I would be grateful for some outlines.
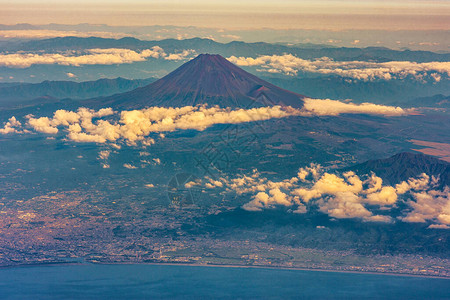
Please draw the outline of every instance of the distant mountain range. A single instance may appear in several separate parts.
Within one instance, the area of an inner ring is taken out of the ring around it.
[[[146,85],[156,80],[156,78],[152,78],[132,80],[118,77],[114,79],[102,79],[94,81],[81,82],[65,81],[46,81],[36,84],[15,83],[0,85],[0,107],[4,108],[35,104],[39,104],[43,97],[47,98],[60,99],[68,98],[77,99],[83,99],[110,95],[127,91]]]
[[[83,105],[99,107],[110,106],[114,108],[121,108],[130,109],[152,106],[158,106],[175,107],[191,105],[207,104],[211,106],[216,105],[223,107],[241,108],[246,107],[280,105],[298,107],[302,106],[304,96],[282,89],[247,72],[231,63],[226,59],[219,55],[202,54],[186,63],[171,73],[155,82],[132,91],[107,97],[82,101]]]
[[[87,49],[98,48],[124,48],[139,51],[156,46],[162,47],[166,53],[179,53],[186,49],[194,50],[197,54],[204,53],[215,53],[227,57],[233,56],[256,57],[260,55],[275,55],[292,54],[303,59],[312,59],[327,57],[339,61],[352,61],[357,60],[383,62],[395,60],[400,61],[428,62],[435,61],[450,61],[450,54],[442,54],[424,51],[399,51],[380,47],[352,48],[347,47],[335,48],[326,47],[319,45],[290,45],[263,43],[248,43],[235,41],[228,43],[221,43],[208,39],[195,38],[182,40],[168,39],[157,41],[145,41],[134,38],[111,39],[92,37],[87,38],[71,37],[65,37],[23,42],[16,41],[0,44],[0,48],[4,51],[26,51],[48,53],[71,51],[78,51],[82,52]],[[257,75],[277,86],[315,98],[352,99],[358,102],[368,101],[378,103],[398,103],[420,97],[428,97],[439,94],[447,95],[450,88],[450,81],[446,77],[438,82],[433,80],[419,81],[414,78],[366,81],[353,79],[330,74],[314,74],[299,72],[298,76],[290,76],[280,73],[258,72],[257,67],[242,67],[247,71]],[[43,65],[38,64],[25,68],[0,68],[0,77],[3,77],[2,81],[12,80],[16,81],[33,82],[45,80],[54,80],[58,81],[62,78],[68,78],[66,73],[74,73],[81,81],[95,80],[104,76],[112,77],[143,78],[151,76],[160,77],[180,66],[181,61],[149,58],[144,61],[135,62],[131,64],[107,65],[83,65],[77,67],[53,64]],[[75,98],[88,98],[108,95],[116,93],[125,92],[125,90],[116,90],[111,93],[94,95],[66,95]],[[0,100],[3,95],[0,90]]]
[[[42,50],[50,52],[55,51],[77,50],[97,48],[124,48],[137,50],[150,48],[154,46],[160,46],[165,50],[170,52],[188,49],[192,49],[200,53],[217,53],[225,56],[236,55],[234,56],[267,55],[290,53],[304,59],[308,59],[319,58],[325,56],[337,60],[368,60],[381,62],[392,60],[405,61],[407,60],[419,62],[440,61],[450,61],[450,53],[441,54],[428,51],[394,50],[382,47],[353,48],[345,47],[338,48],[322,47],[318,44],[315,48],[310,45],[306,47],[299,45],[288,46],[280,44],[272,44],[263,42],[253,43],[247,43],[238,41],[234,41],[229,43],[221,43],[208,39],[196,38],[180,40],[174,39],[168,39],[157,41],[145,41],[129,37],[118,39],[91,37],[86,38],[74,37],[59,37],[48,39],[27,41],[19,44],[13,44],[5,50],[12,51],[29,51]]]

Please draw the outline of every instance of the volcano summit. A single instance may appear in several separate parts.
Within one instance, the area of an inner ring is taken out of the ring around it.
[[[88,100],[85,105],[99,107],[110,106],[114,108],[129,109],[135,109],[153,106],[176,107],[206,104],[212,106],[239,108],[269,106],[278,105],[298,108],[302,107],[304,96],[282,89],[247,72],[233,64],[220,55],[201,54],[194,59],[184,64],[169,74],[155,82],[143,87],[128,92],[106,97]]]

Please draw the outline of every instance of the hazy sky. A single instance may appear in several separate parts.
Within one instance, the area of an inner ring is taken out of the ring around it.
[[[263,27],[276,28],[329,29],[333,30],[350,29],[449,29],[450,19],[450,1],[418,1],[406,0],[386,1],[382,0],[374,1],[331,0],[325,1],[287,0],[280,1],[256,0],[239,1],[235,0],[190,0],[131,0],[127,1],[119,0],[76,0],[0,0],[0,23],[6,24],[25,23],[39,24],[56,23],[68,24],[87,23],[101,23],[111,25],[168,25],[231,28],[259,28]]]

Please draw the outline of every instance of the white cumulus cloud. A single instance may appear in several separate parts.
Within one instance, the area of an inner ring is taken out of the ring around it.
[[[395,186],[383,185],[383,180],[374,174],[359,176],[350,171],[342,174],[327,173],[320,165],[312,164],[309,166],[300,168],[296,176],[280,181],[273,181],[264,177],[255,169],[252,174],[239,176],[235,178],[226,178],[212,179],[208,177],[189,183],[187,187],[195,186],[202,186],[207,189],[222,188],[229,192],[235,192],[239,195],[248,195],[252,200],[242,205],[243,209],[251,211],[260,211],[280,206],[292,208],[294,213],[306,213],[310,207],[316,207],[322,212],[337,219],[354,218],[372,222],[393,222],[392,217],[382,212],[387,212],[396,207],[398,202],[402,201],[406,206],[402,214],[398,219],[404,222],[431,222],[429,228],[437,228],[444,229],[450,227],[450,190],[448,186],[443,190],[434,190],[439,179],[423,174],[415,178],[411,178]]]
[[[191,49],[187,50],[183,50],[182,52],[178,53],[174,53],[170,54],[165,57],[166,60],[173,60],[177,61],[186,59],[187,58],[191,57],[196,53],[194,50],[190,50]]]
[[[256,58],[248,57],[240,57],[232,56],[227,59],[239,66],[249,66],[260,67],[259,71],[275,73],[282,73],[290,75],[295,75],[299,72],[305,72],[339,76],[351,78],[359,80],[368,81],[380,79],[384,80],[401,79],[412,76],[418,80],[424,80],[424,76],[428,74],[430,78],[436,81],[440,81],[442,75],[450,76],[450,62],[432,62],[420,63],[409,61],[369,62],[370,61],[336,61],[328,57],[324,57],[313,60],[308,60],[299,58],[291,54],[286,54],[282,55],[264,55]]]
[[[0,66],[15,68],[26,68],[36,64],[54,64],[75,66],[88,65],[106,65],[132,63],[135,62],[144,61],[149,58],[162,58],[167,56],[163,49],[158,46],[155,46],[150,49],[146,49],[139,52],[133,50],[117,48],[99,49],[91,49],[84,51],[87,53],[80,55],[74,55],[74,53],[47,53],[43,54],[37,53],[27,53],[21,52],[9,54],[0,54]]]
[[[17,133],[19,133],[24,132],[20,129],[22,125],[13,115],[9,120],[5,123],[3,128],[0,128],[0,134]]]
[[[335,100],[327,99],[318,99],[304,98],[304,110],[309,113],[316,115],[330,116],[337,115],[345,113],[350,114],[370,114],[377,115],[394,116],[398,116],[405,115],[414,110],[408,110],[397,107],[367,103],[357,104],[351,103],[347,103]]]
[[[149,146],[155,143],[154,139],[148,136],[152,133],[157,133],[160,138],[164,138],[164,132],[192,129],[201,131],[216,124],[233,124],[287,117],[300,114],[298,110],[278,106],[247,109],[239,109],[233,110],[229,108],[198,106],[186,106],[178,108],[152,107],[140,110],[115,112],[110,108],[101,109],[97,111],[82,107],[76,111],[58,110],[50,117],[41,117],[37,118],[32,115],[26,115],[26,125],[35,131],[48,134],[57,134],[62,130],[66,135],[67,139],[77,142],[109,143],[116,146],[115,141],[123,141],[129,144],[135,144],[139,141],[144,146]],[[0,129],[0,134],[15,133],[21,133],[22,124],[13,116],[4,124],[4,128]],[[160,162],[157,158],[154,163],[159,164]]]

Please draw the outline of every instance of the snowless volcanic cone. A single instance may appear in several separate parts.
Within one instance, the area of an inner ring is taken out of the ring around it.
[[[176,107],[201,105],[206,104],[212,106],[217,105],[221,107],[244,108],[279,105],[299,108],[303,106],[303,96],[280,88],[249,73],[238,67],[219,55],[201,54],[194,59],[184,64],[166,76],[153,83],[129,92],[118,94],[108,97],[93,99],[85,101],[84,105],[94,107],[102,107],[109,106],[122,109],[135,109],[153,106]]]

